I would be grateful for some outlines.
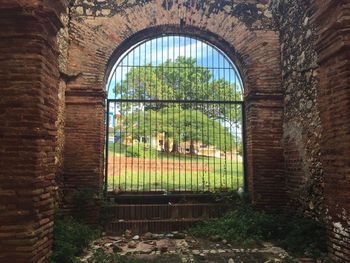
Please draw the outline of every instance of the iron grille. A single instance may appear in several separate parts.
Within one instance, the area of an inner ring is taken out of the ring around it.
[[[107,87],[108,93],[106,112],[105,189],[117,192],[132,191],[199,192],[233,190],[244,186],[244,106],[242,97],[242,81],[234,65],[225,54],[210,44],[192,37],[177,35],[167,35],[152,39],[148,39],[131,48],[116,63],[109,78]]]

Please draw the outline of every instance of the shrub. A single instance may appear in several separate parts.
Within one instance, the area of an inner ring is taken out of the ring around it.
[[[201,223],[190,231],[195,235],[205,237],[216,235],[241,245],[250,245],[256,241],[272,241],[294,255],[299,256],[307,254],[316,258],[323,257],[327,249],[326,243],[327,239],[326,234],[326,230],[321,223],[306,217],[301,213],[295,212],[294,214],[282,215],[275,215],[255,210],[253,206],[245,203],[237,203],[237,207],[218,220]]]
[[[127,157],[142,158],[154,158],[158,157],[159,153],[156,149],[150,148],[151,147],[146,144],[142,143],[138,143],[128,147],[126,151],[126,155]]]
[[[84,249],[88,246],[91,241],[99,236],[98,231],[93,230],[89,227],[76,221],[75,219],[71,218],[63,218],[56,214],[54,224],[54,229],[53,233],[54,235],[53,252],[51,258],[51,263],[72,263],[77,262],[76,257],[82,253]]]
[[[267,214],[262,212],[258,212],[254,210],[252,206],[248,205],[239,205],[237,208],[229,212],[222,218],[214,221],[204,222],[200,224],[195,228],[191,230],[192,233],[199,236],[206,237],[216,235],[239,244],[246,245],[251,245],[254,241],[258,241],[270,236],[269,226],[273,225],[274,220],[273,216]]]

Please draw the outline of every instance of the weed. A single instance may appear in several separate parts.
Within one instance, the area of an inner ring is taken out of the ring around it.
[[[248,246],[260,241],[272,241],[294,255],[298,256],[307,255],[317,258],[322,257],[326,252],[326,231],[322,224],[297,212],[292,215],[276,215],[256,210],[252,205],[243,202],[242,204],[237,203],[237,207],[226,214],[223,218],[213,221],[203,222],[190,231],[195,235],[205,237],[216,235],[241,245]]]
[[[138,259],[126,256],[122,256],[117,254],[109,253],[106,252],[102,249],[97,249],[92,256],[88,261],[88,263],[181,263],[182,261],[180,257],[176,255],[166,255],[160,256],[154,259]]]
[[[76,257],[81,254],[91,241],[99,236],[99,232],[94,230],[87,226],[80,223],[71,217],[67,218],[63,218],[57,213],[55,216],[54,231],[54,235],[53,252],[51,258],[51,263],[72,263],[76,262]]]

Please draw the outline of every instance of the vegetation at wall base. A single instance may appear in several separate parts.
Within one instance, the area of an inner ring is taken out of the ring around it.
[[[73,263],[77,262],[76,257],[80,255],[86,247],[88,247],[89,243],[100,236],[100,232],[91,228],[90,227],[78,222],[77,220],[71,217],[64,217],[57,211],[55,215],[54,226],[54,235],[53,252],[50,261],[52,263]]]
[[[139,259],[131,258],[127,256],[122,256],[116,253],[110,253],[112,254],[107,253],[102,249],[97,249],[92,256],[87,262],[88,263],[181,263],[182,261],[180,257],[176,255],[163,255],[154,259],[148,259],[150,260],[144,259]]]
[[[207,238],[216,235],[238,245],[249,246],[265,241],[269,241],[283,248],[292,255],[297,257],[302,256],[307,256],[315,258],[321,258],[325,256],[327,252],[327,239],[326,230],[321,223],[306,217],[299,212],[279,215],[275,214],[271,214],[257,210],[250,204],[243,202],[237,204],[237,207],[218,220],[205,222],[200,223],[194,228],[189,231],[196,236]]]

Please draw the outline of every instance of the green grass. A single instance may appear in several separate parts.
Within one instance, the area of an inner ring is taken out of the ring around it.
[[[157,191],[157,190],[174,191],[189,191],[187,190],[200,191],[233,190],[244,186],[243,173],[243,163],[235,160],[220,158],[208,157],[192,155],[176,155],[163,152],[159,152],[153,149],[146,148],[142,145],[132,146],[128,146],[117,144],[109,146],[109,152],[110,156],[114,155],[119,156],[134,157],[141,165],[144,161],[153,160],[163,161],[163,166],[168,162],[178,161],[185,164],[197,166],[197,162],[199,167],[203,164],[209,166],[209,171],[197,171],[189,169],[184,171],[179,167],[173,170],[168,171],[162,167],[161,161],[157,166],[156,171],[145,171],[141,168],[128,169],[122,170],[120,175],[108,175],[108,183],[109,189]],[[114,174],[119,174],[115,170]]]

